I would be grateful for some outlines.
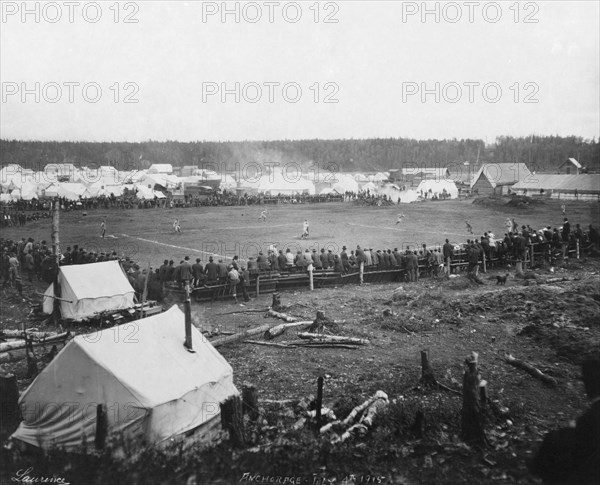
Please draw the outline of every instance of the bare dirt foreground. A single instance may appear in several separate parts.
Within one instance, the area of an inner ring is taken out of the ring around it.
[[[335,322],[327,327],[332,334],[369,339],[369,344],[353,349],[262,346],[241,341],[218,348],[232,366],[238,389],[246,381],[256,385],[263,414],[256,424],[246,424],[246,447],[232,448],[227,441],[210,450],[171,448],[162,451],[151,448],[134,457],[120,447],[110,448],[100,456],[69,457],[57,452],[41,457],[22,456],[3,450],[3,483],[30,464],[37,475],[62,477],[69,483],[191,483],[204,484],[251,483],[421,483],[432,484],[539,483],[528,472],[524,463],[538,445],[545,432],[573,420],[587,407],[578,365],[583,358],[600,353],[600,262],[596,260],[571,261],[553,270],[538,270],[527,280],[510,277],[505,287],[496,285],[495,271],[482,276],[486,285],[476,285],[462,276],[451,279],[422,279],[419,283],[370,285],[280,293],[285,312],[302,320],[313,320],[318,309]],[[343,418],[356,406],[380,389],[389,395],[390,404],[365,436],[356,436],[343,443],[333,444],[330,436],[316,437],[309,423],[298,431],[290,431],[294,423],[303,416],[316,392],[317,376],[324,376],[323,404]],[[479,353],[480,376],[488,382],[490,401],[485,427],[488,445],[482,448],[467,445],[460,437],[462,397],[451,390],[461,390],[465,359],[473,350]],[[194,323],[226,332],[252,328],[274,320],[261,313],[230,313],[269,307],[272,295],[264,295],[242,306],[228,303],[193,305]],[[35,300],[34,287],[27,287],[23,298],[3,289],[2,317],[4,328],[16,328]],[[558,382],[552,387],[505,362],[505,353],[528,362]],[[427,349],[436,379],[449,390],[421,385],[421,351]],[[16,373],[22,391],[29,383],[26,361],[3,365],[3,371]],[[296,328],[270,342],[297,340]],[[272,401],[292,400],[281,405]],[[177,304],[179,295],[170,295]]]

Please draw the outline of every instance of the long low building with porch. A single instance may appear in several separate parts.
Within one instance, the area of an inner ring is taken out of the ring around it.
[[[600,200],[600,174],[544,174],[536,173],[529,176],[515,184],[511,187],[512,191],[518,195],[525,195],[531,197],[538,197],[571,200]]]

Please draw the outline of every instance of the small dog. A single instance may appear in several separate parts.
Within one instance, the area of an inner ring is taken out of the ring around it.
[[[505,285],[509,274],[507,273],[506,275],[500,276],[496,276],[497,282],[496,284],[499,285]]]

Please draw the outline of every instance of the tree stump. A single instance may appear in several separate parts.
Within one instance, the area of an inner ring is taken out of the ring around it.
[[[322,311],[318,311],[315,319],[311,325],[307,330],[308,332],[317,333],[321,332],[326,325],[332,325],[334,322],[330,319],[326,317]]]
[[[322,408],[323,390],[323,384],[324,380],[323,376],[319,376],[317,382],[316,412],[315,414],[316,420],[316,429],[318,434],[322,424],[322,416],[321,412]]]
[[[420,438],[424,437],[425,425],[425,415],[422,410],[418,410],[415,416],[415,422],[410,426],[410,431],[415,437]]]
[[[8,374],[8,375],[0,377],[0,428],[5,431],[14,431],[21,419],[18,403],[19,395],[16,376],[12,374]]]
[[[244,429],[243,416],[242,401],[239,396],[232,396],[221,404],[221,421],[224,428],[228,430],[231,444],[235,447],[241,447],[245,445]]]
[[[271,308],[275,311],[281,311],[283,308],[281,304],[281,301],[279,293],[273,293],[272,298],[272,303]]]
[[[259,417],[258,402],[258,393],[256,387],[252,384],[248,382],[244,382],[242,385],[242,395],[243,409],[244,413],[248,414],[249,418],[254,421]]]
[[[421,383],[426,385],[433,386],[437,384],[437,381],[435,377],[432,369],[429,362],[428,354],[428,350],[421,350],[421,361],[422,373],[420,381]]]
[[[478,361],[478,354],[474,352],[465,361],[466,366],[463,378],[463,403],[461,417],[461,426],[463,438],[466,442],[478,445],[483,445],[487,442],[484,430],[484,419],[480,399],[479,389],[480,379],[477,367]]]
[[[481,380],[479,384],[479,396],[481,408],[483,413],[485,413],[488,403],[488,396],[487,381],[483,380]]]
[[[32,340],[26,338],[26,347],[27,371],[27,378],[33,378],[37,376],[39,372],[37,361],[33,348]]]
[[[105,444],[108,431],[108,422],[107,415],[106,406],[102,404],[97,404],[96,420],[95,443],[96,450],[100,450],[104,449]]]

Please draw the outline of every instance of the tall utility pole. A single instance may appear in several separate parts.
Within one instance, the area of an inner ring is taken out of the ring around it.
[[[53,256],[54,254],[56,264],[58,265],[60,261],[59,235],[59,208],[60,204],[58,200],[54,200],[53,206],[52,229],[51,236],[52,240]]]
[[[55,259],[55,263],[53,283],[54,297],[54,310],[53,314],[55,322],[58,322],[60,318],[60,302],[61,292],[58,280],[60,258],[59,237],[59,211],[60,203],[58,199],[56,199],[53,204],[52,229],[51,235],[53,255]]]

